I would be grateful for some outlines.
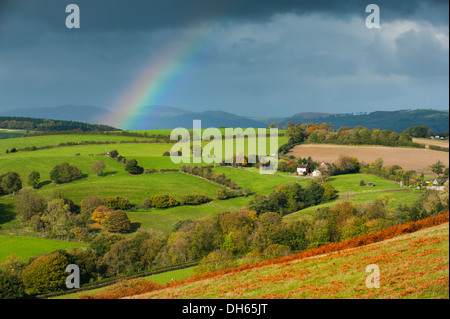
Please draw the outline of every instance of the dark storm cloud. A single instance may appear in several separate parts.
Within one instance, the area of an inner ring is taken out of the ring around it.
[[[190,78],[157,103],[199,111],[217,109],[253,116],[256,111],[268,116],[276,114],[289,115],[303,111],[345,112],[380,109],[424,107],[448,107],[448,1],[432,0],[315,0],[306,1],[280,0],[91,0],[0,0],[0,109],[43,107],[71,104],[84,104],[111,107],[147,66],[165,57],[167,48],[190,41],[192,35],[202,35],[206,29],[212,32],[195,57],[198,64],[179,59]],[[81,29],[73,30],[65,28],[66,6],[71,3],[79,4],[81,12]],[[364,8],[371,3],[379,4],[381,12],[381,29],[367,29],[364,22],[367,15]]]
[[[1,2],[0,8],[4,15],[9,12],[11,16],[18,15],[24,19],[37,20],[53,29],[65,30],[60,27],[65,16],[64,9],[69,3],[75,3],[79,5],[82,16],[82,32],[95,31],[108,31],[124,30],[124,31],[157,29],[171,27],[178,27],[218,19],[241,20],[245,21],[267,19],[275,14],[286,13],[304,14],[317,13],[325,13],[341,18],[345,18],[356,15],[365,17],[365,7],[372,2],[379,5],[382,12],[382,16],[385,21],[412,17],[439,24],[448,23],[448,1],[442,0],[410,0],[406,1],[380,0],[278,0],[156,0],[149,1],[137,0],[43,0],[7,0]]]

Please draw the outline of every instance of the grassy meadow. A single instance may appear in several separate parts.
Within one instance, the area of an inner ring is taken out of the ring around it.
[[[41,254],[51,253],[56,250],[63,249],[70,249],[76,247],[88,247],[88,244],[43,238],[20,236],[16,236],[0,235],[0,263],[6,260],[9,255],[13,254],[20,258],[25,262],[31,257]]]

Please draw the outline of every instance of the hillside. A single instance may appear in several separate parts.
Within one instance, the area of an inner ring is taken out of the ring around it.
[[[44,116],[33,117],[29,116],[25,117],[15,116],[0,116],[0,129],[11,129],[31,131],[65,131],[80,130],[84,132],[93,131],[117,131],[118,129],[111,126],[99,124],[91,124],[70,120],[65,120],[58,117],[48,116]]]
[[[91,124],[98,124],[93,120],[99,117],[103,117],[109,114],[110,112],[102,108],[94,106],[76,105],[64,105],[64,106],[41,108],[18,109],[10,110],[5,112],[1,112],[0,116],[17,117],[38,118],[42,119],[43,118],[60,120],[71,121],[83,122]]]
[[[428,228],[409,234],[403,235],[370,245],[315,257],[275,263],[246,270],[221,274],[197,281],[190,281],[145,294],[131,297],[140,299],[161,298],[165,299],[174,298],[225,298],[229,299],[246,298],[347,298],[449,298],[449,268],[448,263],[449,227],[448,223]],[[380,289],[368,289],[364,283],[369,275],[365,270],[369,264],[378,264],[380,271]]]
[[[335,130],[343,126],[347,126],[352,128],[358,126],[362,126],[371,129],[377,128],[383,130],[392,130],[399,133],[410,127],[426,124],[433,132],[448,132],[449,128],[449,110],[444,111],[428,109],[419,109],[415,110],[380,111],[364,114],[359,114],[355,115],[349,114],[306,113],[299,113],[290,117],[286,118],[278,123],[283,126],[290,121],[297,123],[332,123]]]

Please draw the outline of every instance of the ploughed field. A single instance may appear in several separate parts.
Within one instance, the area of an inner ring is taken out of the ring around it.
[[[407,170],[414,170],[419,172],[424,170],[430,165],[440,160],[447,168],[449,165],[449,157],[447,152],[437,151],[428,149],[408,148],[400,148],[377,146],[353,146],[341,145],[319,144],[302,144],[294,147],[287,155],[293,155],[296,157],[306,157],[311,156],[312,159],[316,161],[335,162],[341,156],[354,156],[362,163],[371,163],[376,159],[381,157],[384,161],[384,165],[398,165]]]

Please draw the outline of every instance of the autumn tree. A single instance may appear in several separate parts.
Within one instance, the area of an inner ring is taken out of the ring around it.
[[[100,205],[102,206],[97,207],[92,214],[92,220],[97,223],[102,224],[109,215],[113,210],[104,205]]]
[[[65,288],[65,281],[68,274],[64,271],[69,263],[67,257],[58,252],[56,252],[49,255],[46,255],[39,257],[29,264],[24,270],[22,276],[25,289],[28,294],[40,294],[52,292]]]

